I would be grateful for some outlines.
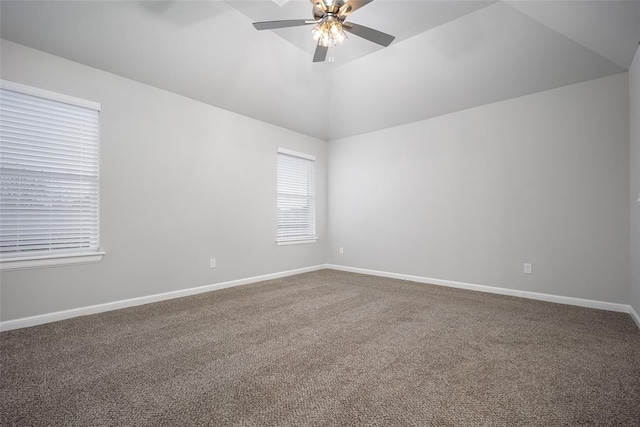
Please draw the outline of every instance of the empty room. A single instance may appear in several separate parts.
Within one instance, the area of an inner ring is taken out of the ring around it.
[[[590,0],[553,1],[487,0],[30,1],[0,0],[0,426],[264,426],[516,426],[605,425],[640,426],[640,1]]]

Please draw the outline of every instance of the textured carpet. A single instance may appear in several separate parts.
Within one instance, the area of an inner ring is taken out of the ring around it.
[[[176,425],[376,425],[505,425],[640,425],[640,332],[628,315],[328,270],[316,272],[8,332],[0,334],[1,356],[1,425]]]

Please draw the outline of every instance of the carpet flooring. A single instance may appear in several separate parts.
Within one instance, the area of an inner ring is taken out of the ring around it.
[[[173,300],[62,321],[0,334],[0,424],[8,426],[72,425],[77,426],[182,426],[191,425],[268,426],[428,426],[491,426],[640,425],[640,332],[628,314],[616,313],[329,270],[315,272]]]

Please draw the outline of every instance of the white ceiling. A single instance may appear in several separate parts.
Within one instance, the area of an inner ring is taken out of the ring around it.
[[[257,32],[250,23],[255,21],[307,18],[312,14],[309,0],[211,1],[0,1],[0,30],[3,38],[218,106],[235,112],[326,140],[376,130],[625,71],[629,67],[640,40],[640,1],[417,1],[376,0],[351,15],[349,20],[397,36],[392,45],[385,49],[352,35],[343,46],[336,48],[334,64],[311,62],[314,46],[309,26]]]

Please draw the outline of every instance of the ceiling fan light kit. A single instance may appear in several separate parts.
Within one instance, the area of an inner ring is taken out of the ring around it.
[[[312,29],[313,38],[317,41],[319,45],[327,48],[332,46],[341,45],[347,37],[343,29],[342,23],[339,20],[334,14],[328,14]]]
[[[325,60],[329,49],[342,44],[347,38],[345,31],[385,47],[393,41],[395,37],[368,27],[345,21],[350,14],[374,0],[311,0],[313,7],[313,20],[306,20],[302,19],[259,22],[253,24],[257,30],[265,30],[308,25],[315,25],[311,32],[317,44],[312,62],[321,62]],[[333,62],[332,55],[329,62]]]

